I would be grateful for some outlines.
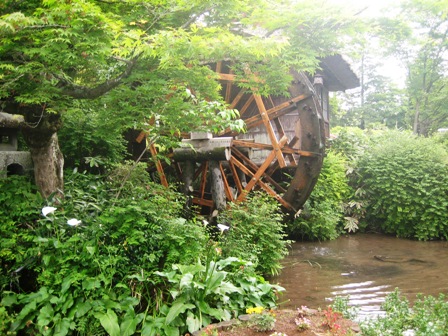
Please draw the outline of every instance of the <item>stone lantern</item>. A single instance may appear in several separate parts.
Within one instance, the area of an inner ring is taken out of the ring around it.
[[[0,112],[0,179],[12,175],[23,175],[32,169],[32,162],[30,152],[18,151],[18,137],[20,124],[24,122],[22,116],[18,115],[12,115],[4,112]]]

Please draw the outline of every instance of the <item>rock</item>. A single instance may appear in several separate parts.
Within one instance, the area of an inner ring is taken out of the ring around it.
[[[357,323],[353,323],[351,327],[350,327],[353,332],[355,333],[359,333],[361,332],[361,328],[360,327]]]
[[[239,320],[244,321],[248,321],[250,320],[252,316],[250,314],[246,314],[244,315],[240,315],[238,318]]]

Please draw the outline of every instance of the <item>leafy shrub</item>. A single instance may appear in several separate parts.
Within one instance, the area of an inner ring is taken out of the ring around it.
[[[448,132],[437,132],[431,137],[435,140],[434,141],[443,145],[448,152]]]
[[[448,235],[447,225],[448,221],[448,176],[447,172],[448,152],[441,146],[437,144],[431,139],[418,137],[402,132],[389,131],[385,133],[371,149],[359,161],[358,172],[360,176],[360,184],[364,192],[363,198],[368,202],[367,215],[367,221],[374,224],[378,224],[384,232],[395,234],[400,237],[415,238],[422,240],[442,238],[447,239]]]
[[[331,149],[334,153],[338,153],[343,155],[349,159],[349,161],[356,161],[356,159],[363,155],[363,154],[368,147],[371,141],[367,132],[356,127],[336,127],[331,129],[332,136],[329,140],[329,145]]]
[[[82,170],[91,170],[96,167],[102,166],[108,162],[117,162],[123,158],[125,154],[125,142],[122,134],[125,127],[124,120],[116,115],[111,119],[110,112],[101,107],[91,105],[96,103],[89,100],[87,104],[84,102],[75,102],[80,106],[69,109],[63,116],[64,127],[58,133],[59,141],[65,160],[65,167],[70,168],[78,167]]]
[[[146,335],[166,334],[177,335],[188,330],[193,331],[198,325],[197,317],[202,316],[201,325],[235,316],[249,305],[273,306],[279,287],[271,286],[255,273],[250,263],[235,258],[221,260],[219,242],[212,242],[203,223],[194,218],[188,220],[182,217],[184,196],[160,186],[146,183],[142,189],[131,173],[128,184],[124,188],[126,197],[117,197],[116,190],[111,190],[112,183],[88,174],[73,172],[68,174],[64,200],[53,207],[47,207],[41,214],[40,207],[23,210],[31,218],[35,218],[32,226],[27,224],[22,230],[27,236],[27,245],[20,245],[21,257],[11,261],[10,270],[20,268],[34,272],[32,278],[35,286],[27,291],[3,286],[0,314],[12,332],[46,335],[82,334],[87,335],[132,335],[139,333]],[[5,272],[2,279],[4,286],[8,279]],[[4,237],[10,237],[10,232],[4,232]],[[0,328],[8,328],[0,324]]]
[[[147,328],[158,328],[164,330],[167,334],[175,328],[174,332],[183,334],[187,331],[192,333],[209,324],[214,320],[228,320],[244,311],[246,306],[262,305],[270,307],[275,305],[275,292],[283,290],[283,288],[260,281],[244,268],[247,262],[243,262],[233,257],[225,259],[212,260],[204,265],[200,262],[192,265],[173,265],[173,270],[169,272],[157,272],[157,274],[164,278],[170,283],[169,290],[172,300],[161,308],[161,312],[166,312],[165,316],[159,317],[159,327],[155,319],[152,324],[148,324]]]
[[[280,261],[288,253],[287,249],[289,242],[285,239],[286,235],[283,233],[284,227],[281,214],[279,212],[279,206],[276,200],[262,193],[254,193],[247,197],[246,201],[242,203],[233,203],[219,216],[219,222],[230,224],[230,229],[226,234],[222,242],[222,247],[224,256],[229,256],[236,257],[253,262],[256,270],[263,274],[277,274],[281,268]]]
[[[20,260],[12,260],[9,269],[24,268],[29,271],[35,271],[34,280],[37,287],[35,292],[21,294],[19,290],[3,291],[3,303],[11,311],[20,311],[11,328],[15,331],[24,329],[44,335],[69,333],[74,330],[86,334],[94,334],[103,329],[109,331],[118,324],[121,334],[133,334],[124,331],[139,312],[138,303],[152,306],[155,288],[160,281],[155,276],[150,283],[136,280],[136,275],[150,277],[153,272],[168,267],[173,263],[194,261],[200,256],[207,237],[204,227],[194,220],[188,221],[179,217],[181,206],[176,206],[176,201],[182,196],[156,185],[139,190],[138,200],[131,198],[114,198],[108,193],[109,185],[99,177],[75,172],[67,174],[66,197],[55,212],[43,218],[39,206],[32,207],[23,205],[23,213],[17,206],[12,211],[34,220],[33,225],[27,224],[21,231],[27,238],[27,246],[20,241]],[[12,241],[15,227],[6,227],[2,239]],[[2,245],[2,253],[6,255],[6,244]],[[110,320],[116,321],[112,328],[109,324]],[[136,325],[128,330],[135,332]],[[9,280],[4,272],[3,279]]]
[[[25,255],[26,249],[31,246],[34,238],[33,231],[39,218],[39,212],[35,210],[42,208],[43,200],[37,190],[27,176],[12,176],[5,179],[0,179],[0,230],[1,234],[0,239],[0,260],[1,264],[0,283],[0,291],[9,288],[22,288],[28,290],[32,289],[35,284],[31,281],[25,281],[19,282],[20,276],[26,272],[22,267],[27,261]]]
[[[293,221],[289,222],[287,228],[287,232],[294,238],[299,238],[311,240],[323,240],[334,239],[339,236],[339,224],[343,222],[343,203],[350,190],[346,175],[346,160],[342,155],[336,154],[332,151],[329,151],[324,161],[323,167],[317,183],[305,205]]]
[[[448,335],[448,303],[444,294],[440,294],[438,298],[430,296],[426,297],[418,296],[412,308],[410,306],[409,301],[402,296],[397,288],[394,292],[388,295],[385,302],[382,307],[386,311],[386,315],[373,320],[368,320],[360,324],[363,336],[374,336],[378,335],[378,331],[382,329],[382,334],[387,335],[404,335],[406,331],[411,331],[411,334],[426,336],[441,335]]]

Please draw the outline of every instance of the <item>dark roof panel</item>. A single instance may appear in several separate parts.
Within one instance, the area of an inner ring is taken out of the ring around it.
[[[321,71],[318,71],[323,73],[325,86],[330,91],[343,91],[354,88],[358,87],[360,84],[359,78],[357,76],[352,70],[347,62],[343,59],[341,55],[336,54],[336,55],[329,56],[323,59],[320,65],[322,69]]]

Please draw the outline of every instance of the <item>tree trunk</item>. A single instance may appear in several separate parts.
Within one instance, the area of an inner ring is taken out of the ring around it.
[[[419,134],[419,128],[420,110],[420,104],[418,100],[417,101],[415,107],[415,111],[413,125],[413,133],[417,135]]]
[[[58,140],[57,133],[54,133],[46,144],[42,147],[30,148],[31,155],[34,166],[34,170],[35,182],[40,191],[41,195],[45,198],[49,198],[53,193],[55,197],[63,198],[63,188],[64,184],[63,175],[63,167],[64,161],[62,153],[60,150]]]
[[[34,167],[35,182],[42,196],[45,198],[52,196],[59,198],[63,198],[63,165],[64,161],[62,153],[59,147],[57,132],[62,125],[61,118],[58,113],[48,113],[44,105],[31,105],[29,106],[20,106],[16,109],[18,113],[24,115],[25,120],[21,127],[22,133],[25,141],[29,147]]]

